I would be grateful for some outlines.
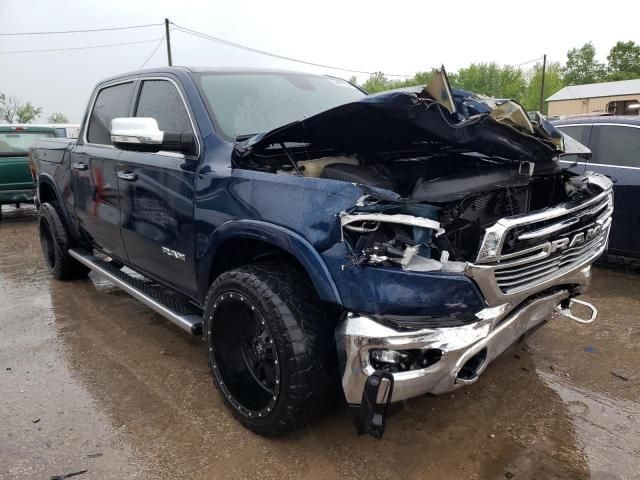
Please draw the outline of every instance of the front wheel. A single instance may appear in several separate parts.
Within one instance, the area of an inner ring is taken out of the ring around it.
[[[207,341],[209,365],[214,382],[221,394],[225,404],[243,425],[261,435],[276,435],[300,426],[316,415],[336,397],[338,381],[333,333],[334,320],[318,299],[313,289],[304,276],[290,269],[275,265],[267,264],[246,266],[221,274],[210,287],[205,304],[205,337]]]

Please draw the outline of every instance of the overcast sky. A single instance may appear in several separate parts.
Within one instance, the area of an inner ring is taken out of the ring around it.
[[[185,0],[0,0],[0,33],[87,29],[163,22],[166,16],[177,24],[248,46],[314,62],[366,71],[411,74],[444,64],[450,72],[473,62],[495,61],[501,64],[517,65],[547,54],[550,61],[564,61],[568,49],[592,40],[602,61],[617,40],[640,40],[637,22],[640,17],[640,2],[611,0],[604,2],[545,0],[530,2],[496,0],[443,2],[381,2],[378,8],[375,1],[357,2],[326,0],[312,2],[301,0],[281,1],[237,0],[220,2]],[[158,42],[87,50],[40,53],[0,54],[0,91],[44,107],[40,122],[55,110],[66,114],[73,123],[80,121],[93,86],[100,79],[139,68],[151,54]],[[263,66],[327,73],[348,78],[353,73],[326,70],[262,56],[173,31],[171,35],[174,65]],[[165,28],[158,26],[143,29],[79,34],[0,37],[0,52],[74,47],[161,39]],[[164,43],[150,59],[147,66],[167,65]]]

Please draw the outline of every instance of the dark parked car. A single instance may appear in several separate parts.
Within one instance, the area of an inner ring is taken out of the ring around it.
[[[551,122],[559,129],[592,149],[592,158],[588,161],[577,161],[571,170],[579,174],[589,171],[594,171],[605,175],[611,179],[614,185],[614,193],[616,203],[609,242],[609,252],[613,254],[640,259],[640,116],[577,116]],[[574,163],[573,159],[564,163]]]
[[[427,393],[442,394],[475,382],[488,364],[524,335],[559,312],[572,319],[571,306],[590,282],[590,265],[605,251],[613,205],[610,180],[599,174],[575,175],[558,164],[558,156],[577,144],[544,121],[532,123],[518,104],[509,101],[497,103],[467,92],[452,90],[443,70],[420,92],[392,92],[370,96],[342,79],[294,72],[173,67],[129,73],[100,83],[92,95],[78,139],[38,140],[31,151],[38,179],[39,229],[46,264],[54,277],[63,280],[85,276],[92,268],[190,333],[204,335],[211,374],[227,407],[249,429],[269,436],[303,424],[342,389],[360,431],[381,436],[388,404]],[[131,276],[123,264],[146,278]]]

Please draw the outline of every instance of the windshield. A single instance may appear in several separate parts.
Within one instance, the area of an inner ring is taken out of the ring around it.
[[[24,156],[28,154],[28,149],[34,140],[42,138],[51,138],[55,135],[51,132],[39,132],[17,131],[13,131],[11,132],[0,132],[0,156]]]
[[[217,129],[225,137],[231,140],[269,131],[273,129],[343,104],[355,101],[365,96],[364,93],[344,80],[328,77],[294,73],[205,73],[195,76]]]

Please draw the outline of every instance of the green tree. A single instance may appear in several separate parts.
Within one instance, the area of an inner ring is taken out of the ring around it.
[[[8,123],[13,123],[16,116],[16,112],[19,106],[17,98],[13,96],[10,97],[3,93],[0,93],[0,119]]]
[[[521,103],[526,110],[539,110],[540,92],[542,85],[542,64],[539,63],[534,66],[532,75],[526,88],[524,96]],[[558,62],[552,62],[547,64],[545,74],[545,82],[543,96],[544,100],[565,86],[564,80],[562,74],[562,65]],[[543,104],[543,113],[547,114],[547,106],[545,101]]]
[[[433,71],[424,71],[422,72],[418,72],[412,77],[402,80],[396,82],[397,84],[396,88],[425,85],[429,83],[433,75]]]
[[[384,74],[383,72],[375,72],[362,84],[362,88],[371,93],[376,93],[388,90],[393,88],[392,83]]]
[[[63,113],[57,112],[53,112],[48,118],[48,122],[54,124],[64,124],[69,123],[69,121],[67,117]]]
[[[376,93],[389,90],[414,86],[426,85],[430,80],[432,76],[432,72],[418,72],[412,77],[401,80],[400,79],[392,80],[386,77],[383,72],[377,72],[371,75],[361,86],[364,89],[369,93]]]
[[[30,123],[42,113],[42,107],[35,107],[29,102],[23,104],[14,96],[8,96],[4,93],[0,93],[0,119],[1,119],[8,123]]]
[[[524,74],[521,69],[509,66],[499,66],[496,62],[486,63],[472,64],[468,67],[462,68],[456,73],[449,76],[452,84],[459,88],[481,94],[498,98],[507,98],[520,101],[524,94],[527,84]]]
[[[596,60],[596,50],[592,43],[588,42],[579,48],[572,48],[567,54],[567,61],[563,72],[566,85],[578,85],[599,82],[605,80],[606,69],[604,64]]]
[[[16,113],[18,123],[30,123],[34,120],[39,117],[42,112],[42,108],[33,106],[29,101],[19,107]]]
[[[622,42],[618,41],[611,49],[607,57],[608,65],[608,72],[607,76],[608,80],[622,80],[640,78],[640,46],[633,41]]]

